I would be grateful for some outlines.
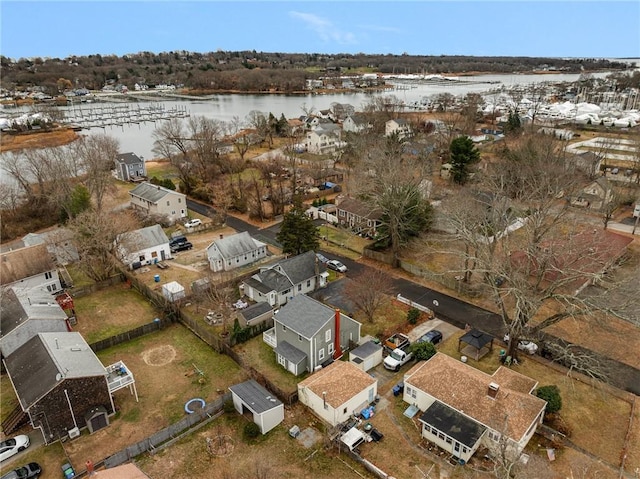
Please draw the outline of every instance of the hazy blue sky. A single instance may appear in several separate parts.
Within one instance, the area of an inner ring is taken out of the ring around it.
[[[137,53],[141,51],[162,52],[185,50],[198,52],[252,50],[268,52],[348,53],[435,55],[541,56],[556,57],[640,57],[640,1],[477,1],[266,1],[83,1],[22,1],[0,0],[1,35],[0,54],[14,59],[34,56],[63,58],[72,55]]]

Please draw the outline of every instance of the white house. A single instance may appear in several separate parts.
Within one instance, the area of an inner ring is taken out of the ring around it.
[[[171,258],[171,253],[169,244],[169,240],[160,225],[155,225],[122,234],[118,238],[118,250],[121,261],[131,269],[136,269],[144,265],[154,264]]]
[[[56,267],[45,243],[35,245],[17,249],[0,254],[0,285],[5,286],[10,286],[27,290],[35,288],[41,288],[46,289],[49,293],[56,294],[62,290],[62,284]]]
[[[163,187],[146,182],[142,182],[129,192],[130,198],[130,204],[133,209],[144,212],[148,215],[155,215],[167,218],[168,221],[172,223],[182,218],[187,217],[186,195]]]
[[[254,380],[252,379],[242,383],[228,387],[232,394],[232,398],[234,406],[238,413],[243,414],[247,411],[251,413],[254,421],[260,428],[261,433],[265,434],[274,428],[284,420],[284,405],[280,400]]]
[[[390,136],[396,134],[400,140],[411,136],[411,127],[409,123],[406,119],[402,118],[388,120],[385,124],[385,136]]]
[[[298,396],[301,402],[311,409],[314,413],[330,425],[335,426],[344,422],[352,415],[359,412],[373,402],[376,398],[378,383],[377,379],[368,374],[350,362],[340,361],[335,361],[329,365],[315,372],[298,384]]]
[[[331,123],[322,123],[312,130],[308,131],[306,137],[304,144],[308,152],[315,154],[322,154],[334,152],[337,149],[342,146],[341,139],[341,130],[338,125]]]
[[[355,113],[348,116],[343,122],[343,130],[346,132],[359,133],[372,128],[373,126],[364,114],[360,113]]]
[[[217,272],[222,271],[227,271],[253,263],[268,256],[268,250],[266,244],[252,238],[247,231],[221,238],[212,242],[207,248],[207,255],[211,271]]]
[[[542,422],[546,405],[545,401],[532,394],[538,382],[503,366],[490,375],[442,353],[437,353],[431,359],[418,363],[405,374],[403,400],[421,410],[422,436],[463,461],[467,462],[481,444],[498,454],[504,452],[514,458],[518,457]]]

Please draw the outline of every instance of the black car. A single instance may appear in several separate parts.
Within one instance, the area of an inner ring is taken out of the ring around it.
[[[33,462],[26,465],[13,470],[2,476],[0,479],[26,479],[35,478],[39,476],[42,471],[40,465],[37,463]]]
[[[170,244],[170,251],[173,253],[181,251],[189,250],[193,248],[193,244],[190,242],[187,241],[183,242],[174,244]]]
[[[442,333],[438,330],[431,330],[426,333],[421,337],[418,340],[418,342],[429,342],[435,345],[442,341],[443,337]]]

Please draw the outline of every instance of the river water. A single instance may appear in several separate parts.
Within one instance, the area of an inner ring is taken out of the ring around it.
[[[169,100],[156,104],[168,110],[183,109],[190,115],[198,115],[223,121],[230,121],[235,117],[244,120],[251,111],[259,111],[267,114],[271,113],[278,118],[283,114],[287,118],[295,118],[303,115],[304,111],[329,109],[334,102],[353,105],[358,111],[376,95],[395,95],[399,100],[409,104],[420,101],[424,97],[447,92],[457,96],[472,92],[481,93],[504,86],[527,85],[544,82],[573,82],[579,79],[579,74],[557,74],[521,74],[499,75],[480,75],[472,77],[459,77],[460,83],[451,82],[446,84],[403,84],[396,89],[374,94],[358,93],[351,93],[292,95],[253,95],[231,94],[209,96],[205,99],[187,100]],[[143,122],[117,126],[96,127],[84,130],[82,134],[91,134],[105,133],[116,138],[120,142],[120,152],[132,152],[148,160],[154,158],[152,133],[159,126],[159,122]],[[594,77],[606,77],[609,73],[593,73]],[[81,108],[91,108],[88,103]],[[21,110],[12,109],[11,114]]]

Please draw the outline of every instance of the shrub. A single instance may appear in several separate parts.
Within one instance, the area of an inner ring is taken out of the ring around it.
[[[557,412],[561,409],[562,405],[562,401],[559,389],[556,385],[552,385],[540,387],[536,391],[536,396],[546,401],[547,401],[546,414],[553,414]]]
[[[252,422],[250,422],[246,424],[246,425],[243,432],[245,439],[253,439],[259,436],[261,432],[259,427],[256,423]]]
[[[412,308],[408,310],[407,315],[407,321],[411,324],[416,324],[421,314],[420,310],[416,308]]]
[[[416,360],[428,360],[437,353],[436,349],[434,345],[430,342],[423,342],[419,343],[415,343],[411,345],[411,350]]]
[[[223,411],[226,413],[232,413],[236,411],[234,404],[232,400],[227,400],[229,401],[225,401],[223,405]]]

